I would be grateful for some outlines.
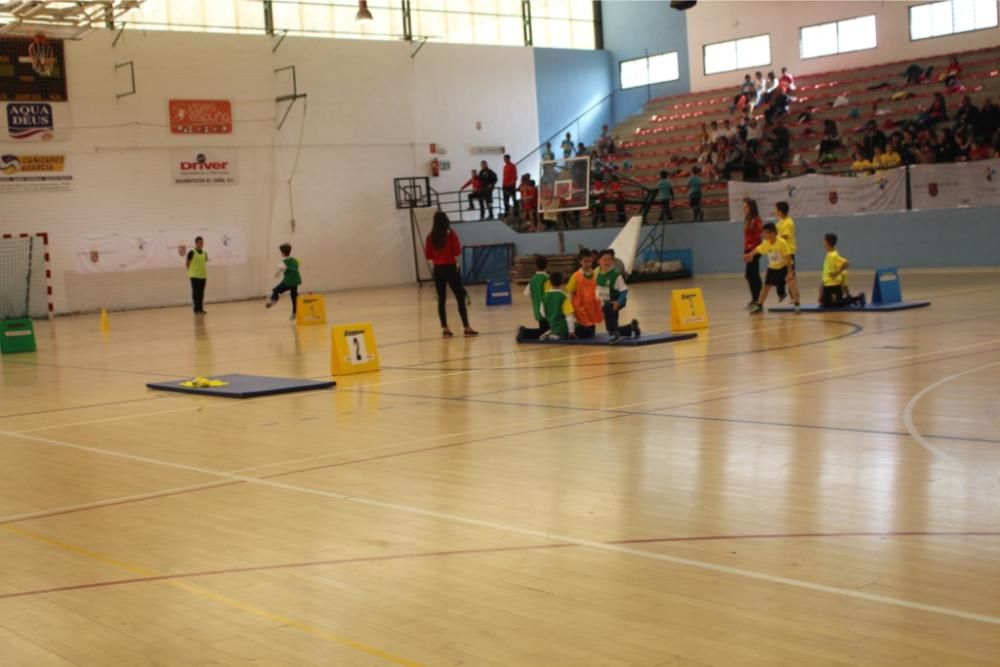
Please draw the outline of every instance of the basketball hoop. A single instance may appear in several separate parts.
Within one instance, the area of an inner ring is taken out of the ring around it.
[[[48,41],[44,34],[39,33],[35,35],[33,41],[28,48],[28,53],[32,68],[39,76],[47,77],[52,75],[55,67],[56,61],[54,50],[52,46]]]

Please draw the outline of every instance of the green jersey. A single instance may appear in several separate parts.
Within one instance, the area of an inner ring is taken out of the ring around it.
[[[541,309],[544,317],[550,328],[551,332],[560,338],[567,338],[569,334],[569,320],[573,320],[573,310],[571,301],[568,295],[561,290],[554,289],[545,293],[542,299]]]
[[[596,272],[596,291],[598,300],[603,303],[606,302],[618,301],[623,308],[625,306],[627,291],[627,287],[621,274],[616,269],[612,269],[606,272],[599,268]]]
[[[540,310],[544,294],[550,289],[548,273],[541,271],[537,271],[531,279],[524,293],[530,296],[532,304],[533,314],[536,321],[540,322],[544,319]]]
[[[290,286],[296,286],[301,285],[302,281],[299,271],[299,264],[298,260],[292,257],[287,257],[282,260],[284,267],[284,276],[283,274],[282,284]]]

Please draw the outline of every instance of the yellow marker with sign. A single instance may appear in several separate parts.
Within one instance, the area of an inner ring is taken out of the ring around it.
[[[325,302],[323,296],[310,293],[298,296],[296,310],[297,316],[296,323],[299,325],[326,324],[326,319]]]
[[[371,323],[359,323],[334,326],[332,330],[332,352],[331,363],[332,375],[337,376],[375,371],[379,370],[379,361],[373,329]]]
[[[671,304],[671,329],[675,332],[689,331],[708,327],[708,317],[701,289],[696,287],[687,289],[673,290]]]

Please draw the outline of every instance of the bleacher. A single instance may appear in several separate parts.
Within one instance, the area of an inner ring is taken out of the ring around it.
[[[935,92],[944,92],[950,118],[963,95],[969,95],[978,107],[984,97],[1000,98],[1000,46],[957,54],[963,69],[961,79],[966,91],[948,95],[937,77],[946,70],[950,54],[921,59],[880,64],[875,66],[797,76],[795,98],[785,122],[790,134],[791,162],[795,164],[794,156],[799,153],[821,173],[847,173],[852,162],[847,151],[837,160],[821,167],[815,166],[817,148],[826,118],[836,120],[845,148],[852,142],[851,136],[872,118],[884,130],[887,120],[896,124],[916,118],[928,105]],[[649,187],[655,187],[662,169],[685,174],[671,179],[675,192],[674,219],[690,220],[690,211],[687,205],[687,175],[696,162],[702,124],[729,119],[736,125],[739,116],[728,110],[739,87],[735,86],[652,100],[639,112],[614,128],[611,133],[618,138],[619,153],[614,161],[621,166],[626,158],[632,167],[624,173],[630,178]],[[704,219],[724,219],[728,217],[727,185],[725,181],[703,181]],[[906,87],[902,71],[914,62],[925,68],[934,66],[932,81]],[[835,108],[829,106],[841,94],[848,96],[849,105]],[[907,91],[913,94],[906,99],[892,100],[893,93]],[[810,121],[798,122],[799,113],[811,111]],[[800,166],[791,166],[788,175],[798,175],[805,170]],[[763,124],[763,106],[754,111],[759,124]],[[884,82],[890,86],[874,90],[870,88]],[[851,109],[858,109],[859,115],[851,117]],[[681,159],[682,163],[670,162],[670,158]]]

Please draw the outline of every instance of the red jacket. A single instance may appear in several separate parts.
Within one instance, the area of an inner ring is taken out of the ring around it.
[[[749,253],[762,243],[762,230],[763,224],[761,219],[758,217],[751,220],[749,224],[744,223],[744,240],[743,245],[744,253]]]
[[[478,191],[481,187],[480,180],[477,175],[469,179],[466,183],[461,186],[460,190],[463,190],[471,185],[472,191]]]
[[[505,163],[503,169],[503,183],[502,187],[507,188],[513,188],[517,186],[517,170],[516,166],[512,162],[508,163]]]
[[[439,249],[435,248],[431,240],[431,235],[428,235],[425,244],[425,257],[429,260],[436,266],[453,265],[457,263],[457,259],[461,254],[461,243],[456,233],[449,230],[448,237],[443,247]]]

